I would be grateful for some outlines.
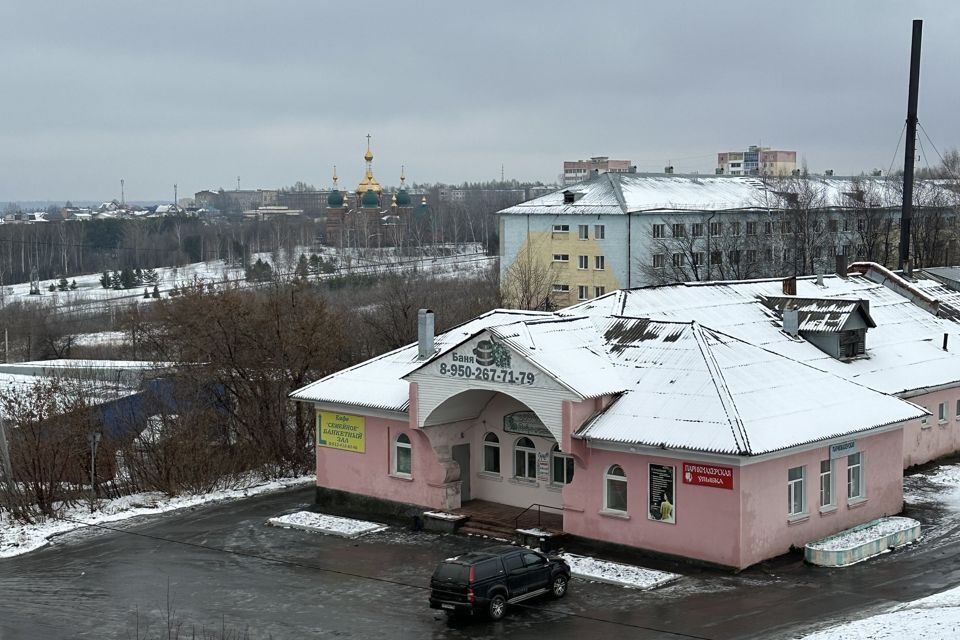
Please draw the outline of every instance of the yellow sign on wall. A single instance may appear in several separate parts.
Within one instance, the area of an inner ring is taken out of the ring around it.
[[[365,453],[365,418],[360,416],[323,412],[317,412],[317,445],[324,447],[356,452]]]

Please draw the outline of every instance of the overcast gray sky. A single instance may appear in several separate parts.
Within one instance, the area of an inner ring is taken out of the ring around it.
[[[202,188],[235,187],[238,174],[243,188],[284,186],[300,180],[327,187],[334,163],[347,186],[360,180],[366,133],[372,133],[376,175],[383,184],[396,184],[403,163],[411,180],[460,182],[499,178],[502,163],[508,178],[553,181],[565,160],[601,155],[634,160],[641,170],[660,170],[669,161],[680,171],[712,171],[716,152],[758,143],[798,151],[811,170],[847,173],[889,167],[905,117],[911,19],[925,19],[919,120],[940,150],[960,145],[960,38],[960,2],[811,1],[671,2],[519,2],[359,2],[202,0],[126,1],[4,0],[0,5],[0,200],[117,198],[122,177],[130,200],[171,198],[175,181],[184,196]]]

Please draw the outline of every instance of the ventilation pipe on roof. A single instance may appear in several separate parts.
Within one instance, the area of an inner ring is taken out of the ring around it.
[[[795,309],[784,309],[782,316],[783,330],[788,334],[794,337],[799,336],[799,312]]]
[[[797,281],[795,276],[791,276],[783,279],[782,287],[784,295],[788,295],[795,296],[797,291]]]
[[[428,309],[420,309],[418,312],[418,359],[425,360],[433,356],[435,351],[434,346],[434,313]]]
[[[948,338],[949,334],[944,332],[943,337],[943,342],[942,347],[944,351],[948,351]]]

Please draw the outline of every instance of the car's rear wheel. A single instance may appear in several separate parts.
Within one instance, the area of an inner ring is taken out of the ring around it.
[[[489,617],[493,620],[500,620],[505,614],[507,602],[504,596],[500,594],[496,594],[490,601],[488,608]]]
[[[561,598],[567,593],[568,580],[565,576],[559,575],[553,579],[551,586],[551,593],[554,598]]]

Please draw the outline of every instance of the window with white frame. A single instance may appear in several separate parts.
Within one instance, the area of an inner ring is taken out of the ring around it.
[[[820,461],[820,503],[821,507],[829,507],[834,505],[833,476],[833,461],[830,459]]]
[[[595,297],[599,297],[605,295],[605,287],[603,286],[597,286],[594,288],[595,296]]]
[[[788,516],[798,516],[806,513],[805,488],[804,475],[805,477],[805,467],[801,466],[788,469]]]
[[[652,224],[652,238],[665,238],[665,230],[666,224]]]
[[[956,402],[956,416],[959,420],[960,418],[960,400],[959,398]]]
[[[947,420],[947,402],[943,402],[939,403],[938,414],[938,421],[941,423],[945,423]]]
[[[594,234],[596,240],[605,239],[605,225],[594,225]]]
[[[578,300],[587,300],[588,296],[589,287],[585,285],[578,285]]]
[[[719,237],[722,233],[722,223],[718,222],[709,222],[709,232],[710,236],[715,237]]]
[[[589,236],[589,225],[578,225],[578,240],[587,240]]]
[[[672,263],[674,267],[683,267],[685,264],[685,254],[681,253],[673,253],[672,256]]]
[[[922,416],[920,422],[922,427],[928,425],[928,417],[929,416],[926,415]],[[921,407],[926,411],[929,411],[928,407],[926,406]]]
[[[565,293],[569,292],[569,284],[556,283],[552,285],[552,293]]]
[[[554,445],[551,454],[551,483],[558,485],[565,485],[571,483],[574,475],[574,461],[571,456],[560,452],[558,445]]]
[[[578,269],[583,270],[587,270],[589,267],[589,256],[585,255],[578,255]]]
[[[483,471],[487,473],[500,474],[500,445],[498,436],[494,432],[489,432],[484,436],[483,449]]]
[[[747,221],[746,224],[746,235],[753,236],[757,235],[757,229],[758,223],[755,221]]]
[[[862,452],[858,452],[847,456],[847,496],[848,500],[854,500],[864,497],[863,458]]]
[[[665,258],[664,254],[655,254],[652,256],[653,260],[653,268],[663,268],[665,265]]]
[[[705,263],[705,256],[704,252],[693,252],[691,255],[691,262],[693,266],[703,266]]]
[[[534,443],[528,438],[524,437],[517,440],[514,449],[514,477],[532,480],[536,480],[536,467],[537,453]]]
[[[703,223],[691,223],[691,237],[702,237],[704,234],[704,227]]]
[[[551,230],[555,233],[565,233],[569,232],[569,225],[565,224],[554,224]]]
[[[553,262],[567,263],[569,260],[569,254],[553,254]]]
[[[406,476],[410,476],[412,472],[412,446],[408,435],[402,433],[395,438],[394,457],[394,468],[393,470],[396,475]]]
[[[673,223],[672,226],[672,236],[675,238],[682,238],[686,236],[686,231],[685,224],[681,223]]]
[[[757,261],[757,251],[749,248],[746,252],[746,260],[748,264],[755,264]]]
[[[605,270],[605,256],[595,256],[595,270]]]
[[[609,468],[605,474],[604,491],[604,509],[607,510],[627,513],[627,480],[626,475],[622,468],[618,465],[614,465]]]

